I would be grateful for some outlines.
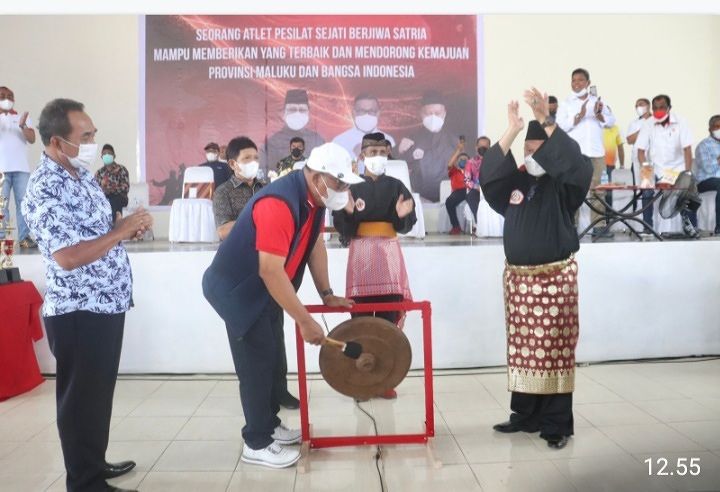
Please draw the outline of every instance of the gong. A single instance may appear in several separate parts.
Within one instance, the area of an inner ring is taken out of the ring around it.
[[[342,394],[362,401],[376,396],[396,387],[406,376],[410,368],[412,352],[408,339],[396,325],[384,319],[366,316],[349,319],[335,327],[327,336],[343,342],[353,341],[362,345],[362,354],[355,360],[348,357],[336,347],[325,345],[320,349],[319,364],[322,376],[331,387]]]

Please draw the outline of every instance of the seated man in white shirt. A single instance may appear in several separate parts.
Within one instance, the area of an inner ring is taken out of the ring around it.
[[[671,101],[669,96],[662,94],[653,97],[652,103],[653,119],[642,127],[635,143],[638,150],[638,159],[644,168],[652,167],[657,182],[663,182],[672,185],[682,171],[690,171],[692,166],[692,136],[688,125],[685,120],[670,111],[671,107]],[[697,238],[698,234],[691,221],[687,210],[681,211],[683,222],[683,230],[688,237]],[[653,226],[653,206],[643,212],[644,221]],[[651,198],[654,192],[650,190],[643,195],[644,204]]]
[[[346,149],[350,155],[355,156],[360,154],[362,139],[367,134],[381,132],[385,135],[385,139],[390,143],[391,147],[395,147],[395,141],[385,130],[378,130],[378,124],[381,111],[379,101],[375,95],[364,93],[358,95],[354,100],[352,112],[353,127],[336,136],[333,141]]]

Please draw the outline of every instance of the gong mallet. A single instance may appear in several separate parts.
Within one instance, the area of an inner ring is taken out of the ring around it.
[[[361,344],[352,341],[344,342],[330,338],[331,337],[326,337],[323,341],[323,345],[330,345],[335,347],[341,349],[344,355],[352,359],[358,360],[363,352],[363,349]]]

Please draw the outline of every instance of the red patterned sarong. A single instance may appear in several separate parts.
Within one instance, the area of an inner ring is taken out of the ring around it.
[[[355,237],[350,243],[346,279],[346,298],[385,295],[402,295],[406,301],[412,300],[405,264],[398,238],[374,237]]]
[[[533,394],[548,394],[569,393],[574,391],[575,367],[575,351],[579,334],[578,308],[577,264],[572,256],[566,260],[535,266],[518,266],[506,264],[504,275],[504,290],[507,340],[508,390],[517,392]]]

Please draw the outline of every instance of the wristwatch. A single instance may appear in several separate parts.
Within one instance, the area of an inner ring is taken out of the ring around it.
[[[334,293],[332,289],[333,288],[329,288],[325,290],[324,290],[321,292],[320,293],[321,299],[323,299],[330,295],[333,295]]]

